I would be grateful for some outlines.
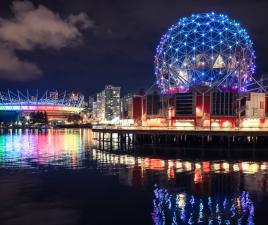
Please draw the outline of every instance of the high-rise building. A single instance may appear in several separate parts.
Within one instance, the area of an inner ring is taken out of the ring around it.
[[[120,87],[115,87],[111,85],[106,85],[108,86],[105,86],[104,94],[105,104],[105,120],[107,121],[111,121],[118,118],[119,120],[120,116]]]
[[[105,91],[101,91],[103,92],[97,93],[96,111],[96,116],[99,121],[104,121],[105,119]]]
[[[89,96],[88,101],[88,111],[92,116],[93,111],[93,107],[94,97],[90,96]]]
[[[97,103],[95,100],[92,104],[92,118],[95,119],[97,118]]]

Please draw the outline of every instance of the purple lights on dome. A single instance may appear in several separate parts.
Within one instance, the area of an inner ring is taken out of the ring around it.
[[[251,81],[251,76],[255,71],[255,54],[253,48],[253,44],[245,29],[242,28],[239,23],[230,19],[226,15],[211,13],[205,14],[198,14],[183,18],[169,28],[168,32],[161,37],[160,43],[157,48],[155,58],[155,73],[157,80],[157,84],[163,93],[169,93],[174,91],[181,92],[188,91],[192,85],[218,86],[223,90],[233,91],[238,90],[239,78],[241,81],[241,92],[243,87]],[[244,93],[247,88],[243,88]]]

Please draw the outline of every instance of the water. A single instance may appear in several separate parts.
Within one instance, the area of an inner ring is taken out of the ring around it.
[[[133,224],[257,224],[267,224],[266,220],[268,196],[268,160],[214,160],[182,159],[178,157],[167,157],[148,156],[135,153],[131,154],[101,151],[94,148],[93,136],[90,130],[69,130],[49,130],[45,132],[16,130],[1,133],[0,138],[0,225],[16,224],[20,225],[43,224],[49,225],[70,224],[116,224],[120,225]]]

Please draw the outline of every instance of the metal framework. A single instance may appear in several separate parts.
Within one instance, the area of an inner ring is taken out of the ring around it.
[[[23,93],[17,89],[16,93],[9,90],[5,92],[0,91],[0,111],[41,111],[60,111],[79,112],[83,109],[82,106],[84,100],[84,96],[79,93],[68,93],[66,92],[60,93],[57,91],[47,91],[39,96],[38,89],[35,94],[30,94],[29,91]]]
[[[253,44],[247,32],[235,21],[229,19],[226,15],[211,13],[205,14],[198,14],[180,19],[177,23],[170,27],[167,33],[162,37],[155,56],[155,74],[157,78],[157,84],[163,93],[186,92],[190,87],[199,86],[219,87],[222,91],[242,92],[246,92],[248,84],[257,82],[252,76],[255,71],[255,53],[253,49]]]

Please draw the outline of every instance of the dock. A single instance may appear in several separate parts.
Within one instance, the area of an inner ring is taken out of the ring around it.
[[[187,127],[136,127],[96,126],[92,128],[95,140],[97,140],[100,146],[109,143],[111,150],[116,144],[118,148],[127,145],[131,146],[147,144],[156,145],[168,145],[184,147],[208,147],[212,146],[225,147],[229,148],[234,147],[245,148],[265,148],[268,144],[268,128],[209,128]]]

